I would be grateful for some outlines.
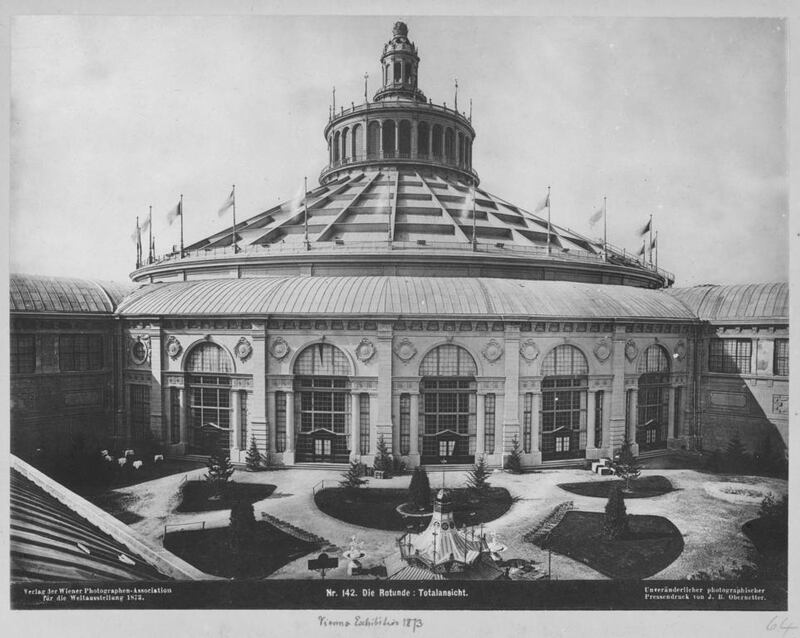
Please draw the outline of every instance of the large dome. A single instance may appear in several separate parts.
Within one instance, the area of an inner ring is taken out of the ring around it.
[[[658,288],[672,285],[674,276],[597,239],[590,239],[552,222],[549,213],[549,197],[531,212],[479,187],[478,176],[472,166],[472,145],[475,135],[470,115],[426,99],[417,86],[417,47],[407,38],[407,29],[397,27],[381,56],[383,84],[372,99],[346,109],[333,105],[324,132],[329,151],[328,164],[320,176],[320,185],[293,199],[147,264],[139,264],[132,277],[136,281],[149,282],[226,277],[255,277],[275,275],[349,275],[358,274],[423,276],[427,274],[557,280]],[[531,194],[530,201],[540,200],[543,193]]]

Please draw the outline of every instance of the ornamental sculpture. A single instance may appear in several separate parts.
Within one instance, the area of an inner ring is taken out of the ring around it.
[[[165,347],[166,351],[170,358],[174,360],[181,354],[182,350],[182,346],[179,340],[174,336],[170,336],[167,341]]]
[[[539,350],[535,343],[532,339],[527,339],[520,344],[520,353],[523,358],[528,362],[533,362],[537,358],[539,354]]]
[[[149,335],[140,335],[133,338],[129,348],[129,355],[134,364],[140,365],[144,364],[150,357],[151,344]]]
[[[497,361],[503,354],[503,347],[497,340],[491,339],[484,347],[482,350],[482,355],[488,362],[493,363]]]
[[[363,338],[355,350],[357,359],[364,363],[368,362],[375,354],[376,349],[373,343],[368,338]]]
[[[404,362],[407,362],[414,358],[417,353],[417,349],[409,339],[404,338],[394,347],[394,354]]]
[[[638,347],[636,343],[633,339],[629,339],[626,343],[625,348],[625,354],[628,361],[633,361],[637,357],[638,353]]]
[[[234,348],[234,352],[237,357],[243,362],[247,360],[251,355],[253,350],[252,345],[247,338],[241,337],[239,341]]]
[[[612,344],[609,339],[604,337],[598,340],[595,345],[593,350],[596,357],[599,361],[603,362],[607,360],[610,356],[612,352]]]
[[[679,341],[676,345],[674,349],[674,356],[676,360],[681,361],[685,358],[686,354],[686,345],[683,341]]]
[[[276,359],[281,360],[287,356],[291,349],[288,343],[285,339],[281,337],[274,338],[271,343],[270,350],[271,355]]]

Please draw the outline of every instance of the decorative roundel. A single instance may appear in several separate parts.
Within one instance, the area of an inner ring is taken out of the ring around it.
[[[241,337],[239,341],[236,345],[234,349],[235,354],[241,361],[245,361],[251,356],[252,352],[252,344],[245,337]]]
[[[150,351],[150,339],[148,335],[141,335],[134,338],[130,348],[130,356],[133,362],[138,365],[144,364],[149,357]]]
[[[679,361],[681,361],[685,358],[686,354],[686,345],[683,341],[679,341],[676,345],[674,351],[675,358]]]
[[[376,349],[373,343],[368,338],[363,338],[355,350],[357,358],[364,363],[368,362],[375,354]]]
[[[612,353],[612,345],[610,341],[606,338],[602,338],[598,340],[594,347],[594,353],[597,359],[602,362],[606,361]]]
[[[539,350],[538,348],[532,339],[528,339],[520,344],[520,353],[523,358],[524,359],[529,362],[533,362],[537,358],[539,354]]]
[[[417,353],[417,349],[409,339],[404,338],[394,347],[394,354],[404,362],[407,362],[414,358]]]
[[[638,347],[636,343],[633,339],[629,339],[626,343],[625,348],[625,353],[626,357],[629,361],[633,361],[637,357],[638,353]]]
[[[434,525],[433,523],[434,528],[438,528],[440,525],[441,524],[437,521],[434,521]]]
[[[290,347],[287,341],[281,337],[278,337],[272,340],[270,350],[272,356],[279,360],[283,359],[290,351]]]
[[[174,360],[181,354],[182,350],[182,346],[179,340],[174,336],[170,336],[166,343],[166,351],[169,356]]]
[[[484,347],[482,350],[482,354],[485,359],[491,363],[495,362],[503,355],[503,348],[501,344],[494,339],[491,339]]]
[[[446,531],[450,528],[449,527],[448,523],[444,522],[443,522],[441,526],[442,531]]]

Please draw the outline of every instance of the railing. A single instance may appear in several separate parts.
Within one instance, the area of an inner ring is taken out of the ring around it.
[[[340,119],[347,116],[374,111],[389,110],[426,110],[431,112],[444,114],[457,117],[471,126],[471,120],[463,113],[454,109],[441,105],[435,104],[431,102],[415,102],[411,104],[406,103],[400,104],[396,102],[386,102],[379,101],[375,102],[368,102],[356,105],[351,103],[350,108],[340,107],[338,112],[332,114],[328,126]]]
[[[332,171],[338,169],[359,164],[365,162],[376,162],[389,159],[419,162],[441,165],[454,168],[471,174],[478,178],[477,172],[462,159],[458,161],[453,158],[435,154],[419,153],[415,156],[411,153],[391,151],[380,151],[363,154],[358,154],[348,157],[334,160],[320,172],[320,179]]]
[[[315,496],[318,490],[319,487],[319,491],[325,489],[325,480],[322,480],[318,482],[312,487],[312,495]],[[329,482],[330,484],[330,479]]]
[[[205,529],[205,521],[196,521],[192,522],[172,524],[165,524],[164,529],[164,536],[171,532],[182,531],[187,531],[193,529]]]
[[[530,257],[578,263],[604,263],[603,255],[580,250],[564,251],[552,248],[550,254],[544,246],[520,246],[498,242],[491,243],[481,242],[463,242],[401,241],[396,240],[347,242],[339,241],[288,244],[250,245],[238,248],[235,252],[232,246],[184,251],[183,261],[201,260],[227,256],[248,257],[335,253],[347,252],[364,254],[387,251],[395,252],[402,251],[429,252],[433,251],[464,252],[512,256],[521,258]],[[633,266],[661,276],[668,280],[674,280],[674,275],[668,271],[639,261],[615,250],[610,256],[624,266]],[[157,258],[153,265],[162,265],[169,262],[181,260],[180,254],[176,252],[166,254]]]

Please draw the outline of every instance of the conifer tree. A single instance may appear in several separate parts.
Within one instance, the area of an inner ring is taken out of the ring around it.
[[[251,436],[250,443],[246,455],[246,466],[249,471],[257,471],[265,468],[268,464],[268,458],[259,451],[254,432]]]
[[[411,481],[409,485],[409,495],[410,501],[418,510],[425,511],[430,511],[432,507],[431,492],[429,478],[424,468],[418,466],[414,470]]]
[[[521,455],[522,453],[518,439],[515,434],[512,439],[512,449],[506,461],[506,469],[515,474],[519,474],[522,473]]]
[[[729,442],[725,452],[725,464],[728,471],[734,473],[743,473],[748,470],[749,460],[749,456],[746,449],[741,440],[738,431]]]
[[[230,478],[234,471],[234,469],[229,457],[222,458],[216,454],[212,454],[207,461],[207,472],[204,477],[213,487],[213,494],[212,498],[216,499],[220,498],[222,489],[225,484]]]
[[[393,458],[384,439],[383,435],[380,435],[377,442],[377,449],[373,467],[377,471],[384,471],[384,478],[390,478],[393,467]]]
[[[612,463],[612,467],[617,475],[621,478],[625,480],[625,490],[630,491],[630,482],[638,478],[641,473],[641,465],[637,457],[633,453],[631,447],[631,443],[626,429],[623,443],[618,456]]]
[[[363,486],[367,481],[360,476],[359,471],[359,462],[354,460],[350,462],[348,470],[342,473],[343,480],[340,481],[340,486],[349,489],[357,489]]]
[[[482,492],[487,490],[489,487],[488,478],[491,473],[487,465],[484,455],[480,455],[469,474],[467,480],[468,487],[474,490]]]
[[[628,525],[626,508],[622,491],[619,487],[611,490],[605,509],[604,523],[603,530],[607,538],[614,540],[623,536],[627,530]]]

